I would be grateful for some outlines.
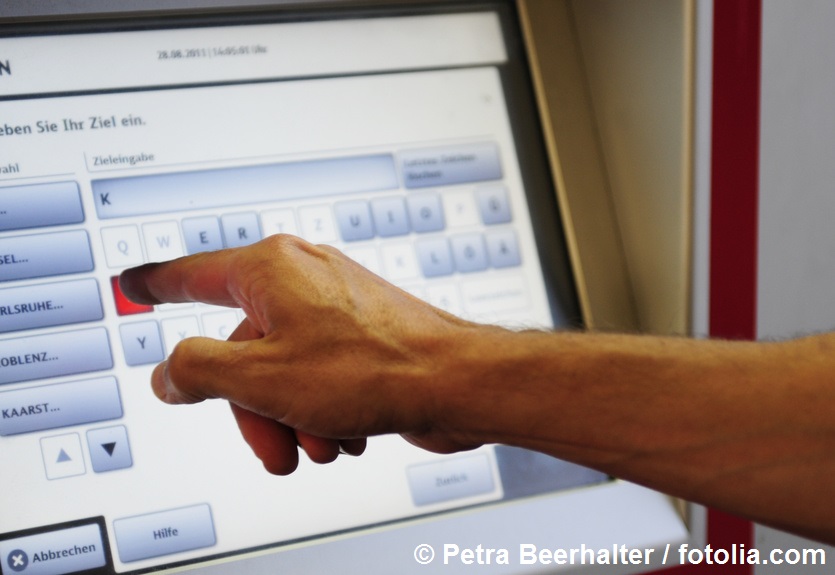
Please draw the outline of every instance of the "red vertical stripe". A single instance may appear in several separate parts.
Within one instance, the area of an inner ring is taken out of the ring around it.
[[[714,33],[712,119],[711,228],[710,278],[710,332],[713,337],[737,339],[754,339],[756,334],[757,244],[761,21],[761,0],[716,0],[714,4]]]
[[[762,0],[714,0],[714,30],[712,123],[710,294],[710,333],[712,337],[736,339],[756,339],[757,283],[759,151]],[[734,544],[744,544],[748,550],[754,546],[753,524],[714,510],[708,510],[708,541],[715,548],[730,550]],[[754,566],[740,565],[721,568],[723,573],[753,574]]]
[[[756,339],[759,157],[760,94],[762,0],[715,0],[714,5],[714,30],[712,126],[710,293],[710,333],[712,337],[739,339]],[[751,523],[710,509],[708,513],[708,540],[714,548],[731,549],[733,544],[744,544],[749,549],[754,546],[753,527]],[[753,574],[753,566],[724,567],[723,573]]]
[[[710,297],[709,315],[711,336],[732,339],[756,339],[758,215],[761,25],[762,21],[762,0],[715,0],[713,27],[712,158],[711,172]],[[713,549],[754,548],[753,523],[715,510],[708,510],[707,542]],[[709,565],[701,563],[661,571],[665,575],[697,575],[715,573],[735,575],[752,575],[755,567],[747,565]]]

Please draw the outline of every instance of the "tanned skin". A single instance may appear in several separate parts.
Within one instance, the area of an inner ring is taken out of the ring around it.
[[[121,286],[127,296],[142,304],[195,301],[241,308],[247,317],[227,342],[195,337],[182,341],[152,375],[152,389],[162,401],[178,405],[216,398],[229,400],[243,436],[270,473],[289,474],[297,468],[300,446],[314,462],[327,463],[342,453],[361,455],[368,436],[396,433],[428,451],[450,453],[496,442],[541,451],[651,488],[825,542],[835,543],[835,396],[835,335],[821,335],[777,343],[761,343],[564,332],[513,331],[467,322],[424,303],[369,272],[333,248],[313,245],[292,236],[278,235],[248,247],[196,255],[165,263],[145,265],[122,273]]]

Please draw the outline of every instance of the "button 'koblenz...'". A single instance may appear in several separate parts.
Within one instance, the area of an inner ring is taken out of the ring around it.
[[[105,370],[113,367],[113,363],[108,334],[106,328],[93,328],[82,330],[65,332],[0,341],[0,385],[10,383]]]

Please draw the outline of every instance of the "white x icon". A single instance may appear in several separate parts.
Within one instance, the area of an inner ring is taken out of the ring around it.
[[[15,555],[11,557],[13,561],[12,567],[23,566],[24,564],[24,559],[23,555]]]

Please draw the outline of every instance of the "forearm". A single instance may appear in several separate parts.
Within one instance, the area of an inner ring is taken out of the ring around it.
[[[439,452],[451,452],[486,443],[499,442],[535,449],[670,493],[835,543],[835,502],[830,495],[835,471],[835,336],[821,336],[778,345],[591,334],[516,332],[464,322],[390,286],[332,248],[312,245],[292,236],[273,236],[247,248],[207,253],[124,272],[122,290],[141,303],[199,301],[245,309],[247,317],[229,342],[197,338],[184,340],[154,373],[151,384],[160,398],[171,403],[191,403],[212,397],[232,401],[241,431],[270,472],[287,474],[296,468],[299,444],[317,462],[332,460],[340,448],[359,454],[366,436],[397,432],[421,447]]]
[[[463,443],[498,442],[534,449],[595,468],[656,489],[830,541],[835,540],[835,504],[829,496],[835,475],[835,384],[835,360],[829,348],[835,347],[835,337],[823,336],[785,343],[763,344],[633,336],[525,333],[521,335],[491,329],[470,340],[463,357],[472,364],[455,372],[478,375],[463,382],[458,376],[449,381],[460,390],[449,394],[458,401],[447,411],[453,427],[464,431]]]

